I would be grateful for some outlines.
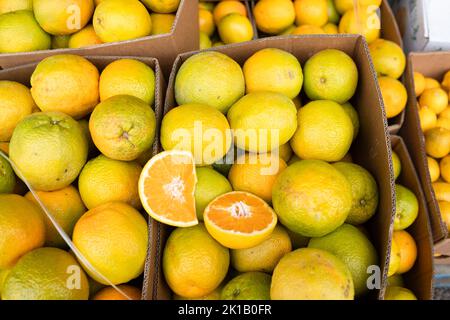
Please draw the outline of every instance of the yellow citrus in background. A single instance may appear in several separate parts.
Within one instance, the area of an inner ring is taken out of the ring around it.
[[[419,116],[421,128],[423,132],[424,132],[435,127],[436,127],[437,121],[437,117],[433,110],[428,107],[421,107],[419,110]]]
[[[393,150],[392,153],[392,157],[394,176],[395,181],[400,175],[402,170],[402,165],[399,156]]]
[[[324,250],[309,248],[302,248],[286,254],[275,268],[272,279],[271,288],[271,299],[276,300],[352,300],[354,297],[354,287],[351,274],[345,264],[338,258]]]
[[[214,21],[217,26],[223,18],[228,15],[231,14],[235,13],[245,17],[247,16],[247,11],[246,7],[242,2],[233,0],[225,0],[227,1],[222,1],[217,4],[213,9]]]
[[[211,48],[212,44],[211,40],[205,32],[201,31],[199,32],[200,38],[200,50],[204,50],[210,48]]]
[[[327,24],[321,27],[323,31],[327,34],[337,34],[339,33],[338,26],[332,23],[327,23]]]
[[[340,19],[340,15],[336,8],[334,0],[327,0],[327,6],[328,22],[334,24],[338,24]]]
[[[442,127],[450,130],[450,120],[449,118],[441,117],[439,116],[436,122],[436,127]]]
[[[60,36],[52,36],[51,39],[51,48],[54,49],[60,49],[67,48],[69,47],[69,43],[71,36],[72,35],[62,35]]]
[[[139,1],[135,0],[109,0],[107,1],[103,1],[96,7],[93,18],[93,25],[96,33],[103,42],[113,42],[129,40],[144,37],[151,34],[152,27],[152,23],[150,15],[143,4]]]
[[[170,13],[175,12],[178,8],[180,1],[181,0],[142,0],[142,1],[151,11],[159,13]]]
[[[327,0],[295,0],[294,4],[296,15],[296,25],[312,25],[320,27],[326,24],[328,20],[328,9]]]
[[[369,49],[371,54],[375,69],[378,74],[382,76],[387,76],[396,79],[400,78],[403,73],[405,69],[406,63],[406,58],[404,53],[401,47],[394,42],[383,39],[378,39],[370,44]]]
[[[2,80],[0,83],[0,96],[2,97],[0,101],[0,121],[2,125],[0,129],[0,141],[9,141],[16,126],[24,117],[32,113],[32,111],[35,107],[34,101],[28,88],[18,82]]]
[[[394,231],[403,230],[407,228],[413,224],[416,219],[418,215],[419,207],[418,200],[415,194],[409,189],[401,185],[396,184],[396,212],[394,222]]]
[[[444,201],[439,201],[438,203],[442,219],[446,225],[448,230],[450,230],[450,202]]]
[[[448,90],[446,91],[450,91],[450,71],[447,71],[443,78],[443,80],[441,84],[443,89]]]
[[[418,72],[414,72],[414,77],[415,93],[417,97],[420,96],[425,89],[425,78],[422,74]]]
[[[294,29],[295,31],[296,27],[294,24],[290,26],[278,34],[278,35],[282,36],[291,35]]]
[[[439,82],[438,81],[434,79],[429,77],[425,77],[425,86],[424,90],[430,89],[439,88],[441,87]]]
[[[88,25],[79,31],[71,35],[68,45],[69,48],[79,48],[91,46],[101,44],[103,43],[97,35],[92,25]]]
[[[417,257],[417,246],[415,241],[413,237],[406,231],[402,230],[403,231],[394,231],[393,237],[393,241],[398,245],[400,252],[400,264],[397,271],[398,274],[402,274],[408,272],[414,265],[416,261]]]
[[[39,248],[24,255],[10,271],[5,280],[2,291],[2,299],[7,300],[87,300],[89,295],[89,285],[87,277],[73,256],[67,252],[56,248]],[[76,280],[71,280],[75,273],[78,276]]]
[[[439,117],[443,118],[447,118],[450,119],[450,106],[448,107],[443,111],[439,114]]]
[[[75,33],[86,25],[90,20],[94,11],[94,4],[92,0],[62,0],[58,1],[48,0],[33,0],[33,11],[37,20],[42,28],[47,32],[54,35],[65,35]],[[77,18],[73,18],[75,14]]]
[[[150,105],[153,106],[155,99],[155,73],[151,67],[140,61],[133,59],[119,59],[109,64],[102,72],[100,76],[99,88],[100,100],[103,101],[113,96],[120,95],[130,95],[138,98]]]
[[[380,88],[384,103],[387,118],[393,118],[399,114],[405,109],[408,97],[406,89],[402,83],[394,78],[384,76],[378,78]]]
[[[44,205],[67,234],[71,238],[75,224],[78,220],[86,211],[86,209],[77,190],[73,186],[69,186],[60,190],[48,192],[38,191],[36,192],[39,199]],[[46,237],[45,246],[56,247],[65,249],[67,245],[52,223],[42,210],[42,216],[44,217],[46,226]],[[31,192],[28,192],[24,197],[33,202],[38,206],[40,206]]]
[[[259,0],[254,7],[253,12],[256,24],[258,29],[268,34],[277,34],[283,31],[293,24],[295,20],[295,10],[293,2],[290,0]]]
[[[440,160],[440,174],[443,179],[447,182],[450,182],[450,156],[446,156]]]
[[[391,244],[391,248],[389,264],[388,271],[388,277],[392,276],[392,275],[396,274],[400,266],[401,258],[400,248],[399,247],[395,240],[396,239],[392,239]]]
[[[428,157],[427,155],[427,159],[430,176],[432,182],[434,182],[438,180],[440,176],[440,169],[439,164],[436,160],[431,157]]]
[[[99,78],[99,74],[97,68],[84,57],[73,55],[56,55],[43,59],[37,66],[31,77],[31,93],[38,107],[43,111],[59,111],[78,119],[83,117],[90,113],[98,102],[99,98],[98,84]]]
[[[300,35],[307,34],[305,35],[316,34],[323,34],[326,32],[320,27],[319,27],[311,25],[302,25],[292,30],[291,34],[294,35]]]
[[[445,201],[450,202],[450,184],[445,182],[435,182],[432,184],[436,198],[439,201]]]
[[[32,10],[33,8],[33,0],[0,0],[0,15],[5,13],[23,10]]]
[[[212,12],[215,6],[215,3],[206,1],[199,1],[199,3],[198,8],[200,9],[204,9]]]
[[[147,251],[148,239],[147,223],[140,213],[132,207],[124,203],[118,202],[110,202],[90,210],[83,215],[78,221],[75,226],[73,234],[73,241],[75,245],[83,255],[101,274],[107,278],[114,284],[120,284],[125,283],[139,276],[143,271]],[[103,284],[108,284],[106,281],[98,277],[86,268],[86,272],[95,280]]]
[[[380,7],[382,0],[334,0],[336,8],[340,14],[343,14],[348,11],[354,9],[355,2],[358,1],[357,3],[359,7],[364,6],[371,6]]]
[[[5,269],[13,266],[22,255],[34,249],[43,246],[45,239],[45,230],[44,219],[38,207],[28,200],[18,195],[8,194],[0,194],[0,232],[2,235],[2,240],[0,243],[0,269]]]
[[[357,137],[359,132],[360,126],[359,116],[357,111],[356,110],[351,104],[350,102],[347,102],[342,105],[342,106],[344,110],[350,118],[352,122],[353,126],[353,141]]]
[[[114,201],[124,202],[132,206],[137,209],[141,209],[141,204],[138,192],[138,182],[142,168],[137,162],[127,162],[114,160],[101,155],[89,161],[84,167],[80,174],[78,183],[81,196],[87,208],[91,209],[103,204]]]
[[[339,33],[359,34],[363,35],[366,39],[369,44],[370,44],[380,37],[380,27],[381,23],[376,11],[371,9],[374,7],[360,7],[358,11],[352,10],[346,11],[342,17],[339,24]]]
[[[202,9],[200,9],[199,12],[199,30],[209,36],[210,36],[214,33],[215,29],[215,27],[213,15],[210,11]]]
[[[128,298],[118,291],[113,287],[107,287],[100,290],[100,291],[96,293],[92,300],[128,300]],[[119,285],[118,288],[123,292],[130,298],[133,300],[141,300],[141,290],[133,286],[129,285]]]
[[[248,18],[237,13],[233,13],[226,16],[221,19],[218,25],[218,30],[221,40],[226,44],[238,43],[252,40],[254,35],[253,26]]]
[[[169,237],[164,248],[162,265],[165,278],[170,288],[178,295],[188,298],[200,298],[211,293],[218,287],[225,277],[228,271],[229,263],[229,250],[221,245],[210,236],[203,223],[196,226],[185,228],[178,228],[173,231]]]
[[[170,33],[175,20],[175,15],[173,14],[167,14],[151,13],[152,27],[151,35],[154,35]]]
[[[427,155],[428,155],[434,158],[442,158],[446,156],[450,153],[450,130],[440,127],[436,128],[433,128],[425,132],[425,147]]]
[[[419,103],[421,107],[427,107],[434,111],[437,115],[438,114],[445,110],[448,106],[448,95],[443,89],[439,88],[434,88],[432,89],[426,89],[422,94],[419,99]]]
[[[247,93],[251,93],[257,91],[269,91],[282,93],[292,99],[298,96],[303,84],[303,75],[300,63],[295,56],[286,51],[274,48],[267,48],[257,52],[247,59],[243,67]]]

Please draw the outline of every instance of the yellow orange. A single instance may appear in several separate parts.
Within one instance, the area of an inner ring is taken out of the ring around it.
[[[441,176],[446,182],[450,182],[450,156],[445,156],[447,157],[442,158],[440,162],[440,172]]]
[[[431,157],[427,157],[427,160],[430,177],[432,182],[436,182],[439,179],[440,175],[440,168],[439,164],[435,159]]]
[[[415,93],[417,97],[420,96],[425,89],[426,81],[425,83],[425,78],[422,74],[418,72],[414,72],[414,77]]]
[[[415,241],[413,237],[406,231],[402,230],[403,231],[394,231],[393,237],[393,241],[397,244],[400,252],[400,262],[399,266],[397,270],[397,274],[402,274],[408,272],[414,265],[416,261],[417,257],[417,246]]]
[[[209,10],[200,9],[199,12],[199,27],[201,32],[203,32],[209,36],[210,36],[214,33],[215,29],[214,19],[212,14]]]
[[[432,185],[435,193],[436,199],[439,201],[443,201],[450,202],[450,184],[445,182],[434,182]]]
[[[176,17],[174,14],[167,14],[151,13],[152,27],[151,35],[154,35],[170,33]]]
[[[158,13],[170,13],[174,12],[178,9],[180,2],[180,0],[142,0],[143,3],[152,11]]]
[[[97,35],[92,25],[88,25],[76,33],[72,34],[69,40],[68,45],[69,48],[78,48],[91,46],[101,44],[103,43],[99,37]]]
[[[421,107],[419,110],[419,116],[421,128],[423,132],[424,132],[435,127],[436,127],[437,121],[437,117],[435,113],[428,107]]]
[[[369,44],[371,43],[380,37],[380,28],[381,24],[380,19],[375,11],[370,9],[374,7],[360,7],[359,11],[350,10],[345,13],[342,17],[339,24],[339,32],[341,33],[360,34],[364,36]]]
[[[442,88],[443,88],[448,91],[450,91],[450,71],[447,71],[443,78],[443,81],[441,82]]]
[[[269,34],[277,34],[283,31],[293,24],[295,20],[295,10],[292,0],[259,0],[256,4],[253,11],[256,24],[259,30]]]
[[[439,82],[438,81],[434,79],[429,77],[425,77],[425,86],[424,90],[430,89],[439,88],[441,87]]]
[[[294,35],[313,34],[325,34],[325,31],[321,28],[316,26],[308,25],[303,25],[294,29],[291,34]]]
[[[332,23],[327,23],[326,25],[322,26],[322,30],[327,34],[337,34],[339,33],[338,26]]]
[[[247,15],[247,11],[246,7],[242,2],[233,0],[225,0],[227,1],[222,1],[218,3],[215,7],[213,11],[214,21],[217,26],[223,18],[228,15],[234,13],[236,13],[242,16],[246,17]]]
[[[391,118],[396,116],[402,112],[405,109],[408,98],[406,89],[403,84],[399,81],[393,78],[387,77],[379,77],[378,80],[384,103],[387,118]]]
[[[296,15],[296,25],[312,25],[320,27],[326,24],[328,20],[328,9],[327,0],[295,0],[294,4]]]
[[[113,287],[107,287],[102,289],[93,296],[92,300],[128,300],[129,297],[133,300],[141,300],[141,290],[133,286],[129,285],[119,285],[118,288],[127,295],[125,296]]]
[[[221,39],[225,44],[238,43],[252,40],[254,35],[253,28],[252,24],[248,18],[237,13],[233,13],[226,16],[221,19],[218,25],[218,31]]]
[[[419,103],[421,107],[427,107],[434,111],[437,115],[443,111],[448,107],[449,101],[447,93],[443,89],[439,88],[433,88],[431,89],[425,89],[421,96],[420,95]]]
[[[450,231],[450,202],[444,201],[439,201],[438,203],[442,219],[446,225],[448,230]]]

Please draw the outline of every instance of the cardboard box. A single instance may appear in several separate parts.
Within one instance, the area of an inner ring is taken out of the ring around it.
[[[427,158],[425,150],[425,141],[423,133],[420,126],[417,99],[415,94],[413,72],[418,71],[428,77],[432,77],[440,80],[447,71],[450,70],[450,53],[439,52],[433,53],[411,53],[408,58],[406,77],[406,85],[408,93],[408,102],[405,114],[405,121],[403,126],[399,133],[403,138],[411,153],[411,156],[419,176],[425,196],[427,201],[430,218],[431,227],[434,243],[444,240],[447,236],[447,228],[442,220],[438,204],[436,200],[429,173]],[[450,245],[449,247],[449,256],[450,254]]]
[[[391,136],[392,148],[398,155],[402,164],[402,171],[396,182],[411,190],[417,197],[419,204],[419,213],[416,220],[406,231],[415,239],[418,253],[416,262],[414,266],[410,271],[403,275],[406,287],[414,292],[419,300],[431,300],[433,293],[433,247],[427,205],[420,181],[407,148],[402,138],[398,136]]]
[[[447,0],[397,0],[393,7],[402,33],[406,51],[408,52],[417,51],[438,51],[450,49],[450,34],[448,31],[450,28],[450,20],[447,18],[450,11],[450,2]]]
[[[155,98],[154,109],[156,117],[156,133],[154,142],[152,146],[152,155],[156,155],[160,149],[159,136],[160,128],[163,112],[163,92],[165,91],[166,87],[163,75],[157,59],[146,57],[136,57],[102,56],[86,56],[86,58],[94,64],[99,69],[100,73],[107,65],[116,60],[124,58],[129,58],[138,60],[150,66],[155,72],[156,79],[155,84]],[[35,62],[30,64],[15,67],[0,71],[0,80],[7,80],[19,82],[30,88],[30,78],[38,62]],[[148,220],[149,232],[149,242],[146,263],[146,267],[155,255],[156,249],[159,245],[153,231],[155,228],[155,221],[149,218],[148,214],[142,210],[142,215]]]
[[[0,54],[0,68],[5,69],[11,67],[25,64],[36,61],[39,61],[48,56],[58,54],[76,54],[86,56],[102,55],[109,56],[128,56],[151,57],[157,58],[160,64],[162,71],[168,76],[173,63],[178,54],[189,51],[198,50],[199,46],[198,9],[198,5],[197,1],[191,0],[181,0],[172,29],[171,33],[146,37],[132,40],[112,43],[108,43],[90,47],[77,49],[69,49],[49,50],[19,53],[9,54]]]
[[[387,124],[373,66],[369,57],[367,44],[361,36],[351,35],[328,36],[324,35],[312,35],[310,36],[276,37],[262,39],[247,43],[232,45],[211,49],[228,55],[242,65],[252,54],[264,48],[272,47],[286,50],[292,53],[303,63],[316,52],[330,48],[334,48],[342,50],[351,56],[355,61],[359,69],[360,79],[357,92],[352,100],[359,113],[361,125],[360,133],[353,145],[351,150],[354,161],[362,165],[373,174],[378,184],[380,195],[380,201],[377,213],[369,224],[373,238],[373,242],[379,254],[381,271],[381,288],[374,293],[376,297],[382,299],[384,295],[389,259],[390,245],[395,201],[393,171],[392,172],[390,142],[387,135]],[[158,251],[150,260],[151,266],[147,266],[146,271],[153,271],[152,275],[147,273],[145,278],[144,291],[148,299],[168,299],[171,295],[165,282],[161,267],[162,252]],[[176,74],[182,63],[196,52],[191,52],[180,55],[175,62],[169,81],[164,110],[165,114],[177,104],[174,97],[174,82]],[[169,227],[156,223],[153,233],[158,237],[157,243],[163,251],[165,242],[171,230]]]

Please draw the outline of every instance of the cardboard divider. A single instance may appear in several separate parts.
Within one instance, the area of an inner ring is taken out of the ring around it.
[[[392,148],[399,157],[402,165],[402,171],[396,182],[411,190],[417,197],[419,204],[419,213],[416,220],[406,231],[415,239],[417,247],[417,259],[415,265],[410,271],[403,275],[406,287],[414,292],[419,300],[431,300],[433,293],[433,247],[427,205],[420,181],[407,148],[402,138],[398,136],[391,136]]]
[[[442,220],[439,208],[432,185],[431,179],[429,173],[428,163],[425,148],[425,138],[420,126],[420,122],[417,99],[415,93],[413,72],[416,71],[421,73],[428,77],[436,78],[440,80],[447,71],[450,70],[450,52],[437,52],[433,53],[411,53],[408,58],[406,76],[406,85],[408,93],[408,102],[405,113],[405,122],[399,133],[403,138],[406,144],[411,151],[411,156],[419,176],[428,206],[432,233],[434,242],[436,243],[444,240],[447,236],[448,231],[446,226]],[[448,255],[450,255],[450,242],[447,246]],[[441,246],[441,250],[446,248]]]
[[[148,57],[118,56],[86,56],[84,57],[94,64],[98,68],[100,73],[108,64],[114,61],[125,58],[134,59],[141,61],[151,67],[155,72],[155,97],[154,110],[156,118],[156,133],[154,142],[152,146],[152,156],[156,155],[159,152],[160,148],[159,138],[160,126],[163,114],[163,94],[166,88],[166,84],[158,61],[157,59]],[[15,67],[0,71],[0,80],[7,80],[19,82],[30,88],[30,78],[35,69],[38,62],[34,62],[26,65]],[[144,217],[148,220],[149,240],[146,262],[146,266],[150,265],[155,256],[155,252],[158,246],[157,239],[155,236],[154,229],[155,222],[149,218],[148,214],[142,210],[141,212]],[[147,281],[145,276],[149,273],[144,269],[144,279],[143,284]],[[142,299],[146,299],[146,293],[143,289]]]
[[[181,0],[176,16],[174,24],[170,33],[145,37],[126,41],[103,44],[84,48],[74,49],[68,49],[48,50],[7,54],[0,54],[0,68],[6,69],[11,67],[30,63],[35,61],[39,61],[48,56],[59,54],[74,54],[86,56],[94,56],[98,55],[111,56],[128,56],[151,57],[157,58],[164,74],[168,77],[173,63],[178,54],[189,51],[198,50],[199,46],[198,9],[198,1],[192,0]]]
[[[369,170],[376,179],[380,194],[380,201],[377,213],[369,222],[372,239],[380,258],[381,276],[381,287],[376,290],[373,295],[379,299],[383,299],[385,289],[389,261],[390,241],[392,236],[395,201],[393,171],[391,157],[391,151],[386,119],[380,91],[377,85],[376,76],[372,63],[369,57],[368,47],[363,37],[355,35],[340,35],[336,36],[318,35],[308,36],[276,37],[262,39],[251,42],[210,49],[226,54],[235,60],[242,66],[246,59],[259,50],[266,48],[279,48],[292,53],[298,58],[302,65],[314,54],[322,50],[332,48],[341,50],[350,55],[358,66],[360,77],[357,91],[352,101],[359,114],[361,125],[360,132],[352,147],[351,151],[354,161]],[[165,282],[161,268],[162,260],[162,251],[155,253],[152,266],[147,266],[148,270],[154,268],[154,275],[146,277],[147,281],[144,285],[145,291],[152,292],[152,299],[170,299],[170,292]],[[174,94],[174,83],[177,72],[184,61],[198,52],[191,52],[180,55],[175,63],[169,80],[164,109],[164,114],[177,105]],[[156,223],[154,232],[159,234],[160,251],[164,249],[165,242],[171,230],[169,227]]]

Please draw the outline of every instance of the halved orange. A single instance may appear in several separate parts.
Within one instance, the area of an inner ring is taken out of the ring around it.
[[[195,169],[195,161],[191,152],[173,150],[171,151],[165,151],[153,157],[145,166],[141,174],[139,181],[139,194],[143,207],[152,218],[158,221],[172,226],[181,227],[188,227],[198,224],[196,213],[194,192],[197,181]]]
[[[268,238],[273,231],[277,223],[277,216],[272,208],[262,199],[250,193],[246,192],[233,191],[222,195],[214,199],[206,208],[204,212],[204,220],[206,228],[212,237],[224,246],[233,249],[241,249],[253,247],[259,244]]]

